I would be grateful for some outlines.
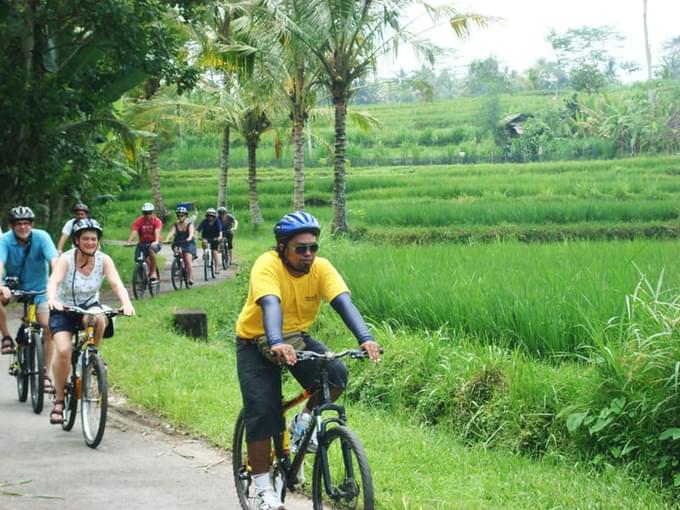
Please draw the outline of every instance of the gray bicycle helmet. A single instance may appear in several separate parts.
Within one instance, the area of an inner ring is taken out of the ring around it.
[[[72,210],[74,214],[75,213],[79,211],[83,211],[88,214],[89,214],[89,207],[85,204],[81,202],[75,204]]]
[[[10,209],[9,219],[9,223],[13,224],[18,221],[23,220],[34,221],[35,217],[34,213],[29,207],[25,206],[18,206]]]
[[[206,211],[206,216],[212,216],[216,217],[217,215],[217,213],[215,209],[213,208],[208,208]]]
[[[227,212],[227,208],[223,206],[221,206],[217,208],[217,213],[220,214],[225,213]]]
[[[151,203],[148,202],[144,203],[141,209],[142,212],[153,212],[154,210],[154,205]]]
[[[72,230],[72,238],[74,239],[79,238],[82,233],[86,231],[95,231],[99,240],[103,234],[103,229],[99,223],[95,220],[90,218],[85,219],[81,219],[74,222]]]

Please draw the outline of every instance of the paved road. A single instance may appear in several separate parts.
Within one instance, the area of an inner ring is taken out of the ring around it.
[[[231,474],[231,460],[228,452],[213,448],[201,441],[175,433],[168,425],[153,417],[140,414],[119,397],[111,396],[109,417],[103,441],[95,451],[84,444],[79,417],[71,432],[64,432],[60,426],[50,425],[48,420],[52,402],[47,399],[41,415],[33,414],[29,401],[21,403],[17,400],[15,379],[7,374],[10,356],[1,356],[0,364],[0,510],[118,510],[164,510],[181,509],[204,510],[230,510],[239,508]],[[311,509],[311,502],[289,494],[285,506],[290,510]],[[17,329],[20,310],[16,304],[8,309],[11,332]]]

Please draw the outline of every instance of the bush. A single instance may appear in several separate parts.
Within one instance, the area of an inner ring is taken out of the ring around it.
[[[680,488],[680,330],[680,297],[674,292],[660,293],[661,282],[654,288],[643,277],[632,295],[626,298],[626,314],[599,335],[599,342],[592,352],[591,359],[599,376],[599,384],[593,388],[586,402],[580,406],[575,406],[562,413],[566,417],[569,430],[582,440],[608,458],[634,462]]]

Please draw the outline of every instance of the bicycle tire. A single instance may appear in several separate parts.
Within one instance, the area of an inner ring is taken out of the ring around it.
[[[64,405],[64,409],[62,427],[63,431],[70,431],[74,426],[77,414],[78,397],[76,388],[78,384],[77,381],[76,368],[73,364],[72,367],[71,374],[65,388]]]
[[[343,509],[374,510],[374,499],[372,477],[366,454],[362,444],[354,432],[346,426],[337,426],[327,430],[323,443],[319,445],[315,458],[312,476],[312,498],[314,510],[329,509]],[[324,485],[324,475],[323,470],[324,454],[328,460],[329,482],[334,495],[327,494]]]
[[[210,262],[210,270],[211,278],[214,279],[215,279],[216,269],[216,262],[215,258],[214,258],[211,253]]]
[[[24,343],[17,343],[16,350],[16,375],[15,373],[18,399],[21,402],[25,402],[28,396],[29,382],[28,354],[28,346]]]
[[[185,283],[185,278],[186,278],[183,266],[178,260],[179,259],[175,258],[172,263],[171,268],[171,279],[174,290],[180,290]]]
[[[210,260],[210,255],[205,251],[204,250],[203,259],[204,273],[204,277],[205,281],[208,281],[208,268],[210,263],[209,258]]]
[[[44,343],[42,331],[34,331],[31,335],[31,341],[29,344],[29,379],[31,394],[31,403],[34,414],[39,414],[42,412],[44,403],[44,370],[45,366],[44,357]]]
[[[105,428],[108,404],[108,389],[105,366],[103,361],[96,352],[89,352],[83,357],[82,378],[81,413],[82,429],[86,444],[91,448],[96,448],[102,440]]]
[[[232,466],[235,486],[240,504],[243,510],[251,510],[255,508],[255,488],[254,483],[251,477],[247,459],[247,446],[245,438],[245,423],[244,412],[242,409],[237,419],[234,430],[232,446]],[[279,465],[270,466],[270,475],[272,484],[279,493],[282,503],[285,499],[286,491],[286,478],[285,473]]]
[[[143,264],[137,263],[134,270],[133,275],[132,282],[133,294],[136,299],[143,299],[146,288],[146,277]]]

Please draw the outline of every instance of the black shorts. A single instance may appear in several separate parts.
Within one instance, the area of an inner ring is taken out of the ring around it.
[[[83,329],[82,324],[82,315],[76,313],[64,311],[50,310],[49,325],[51,334],[55,334],[61,332],[69,332],[74,334]],[[113,321],[107,319],[107,325],[103,335],[104,338],[109,338],[113,336]],[[100,305],[93,305],[98,307]]]
[[[246,441],[250,442],[265,439],[282,432],[284,428],[282,410],[281,367],[273,364],[260,354],[255,341],[237,338],[237,369],[245,413]],[[320,361],[303,361],[287,368],[304,388],[313,388],[319,384]],[[346,388],[348,380],[348,370],[342,361],[336,360],[327,364],[330,386],[334,388]],[[329,349],[320,342],[308,336],[304,336],[307,349],[317,352],[325,352]]]
[[[204,239],[209,245],[211,250],[219,250],[219,243],[218,239]]]
[[[227,245],[228,249],[232,249],[233,247],[233,232],[224,232],[223,235],[226,240]]]
[[[145,259],[147,258],[149,253],[148,253],[150,248],[154,253],[158,253],[161,249],[161,242],[151,247],[151,243],[138,243],[136,247],[135,254],[135,260],[138,259],[140,252],[143,253]]]

